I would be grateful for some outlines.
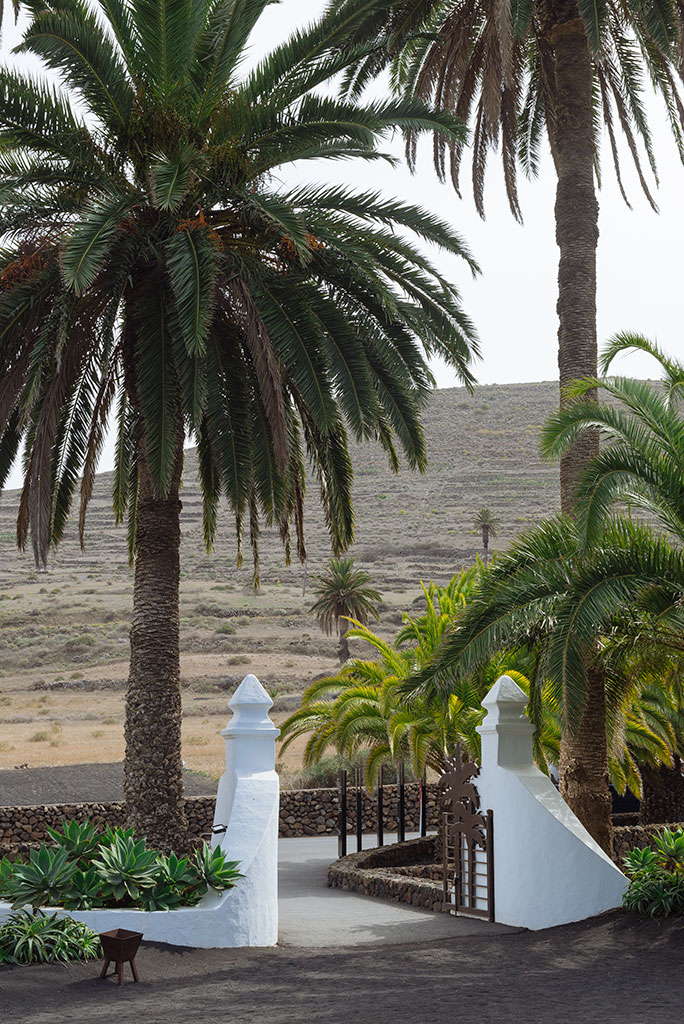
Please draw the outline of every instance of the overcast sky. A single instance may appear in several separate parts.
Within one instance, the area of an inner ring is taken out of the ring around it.
[[[474,369],[481,384],[556,380],[556,292],[557,250],[554,238],[553,208],[555,183],[550,157],[546,155],[539,180],[519,183],[525,224],[518,226],[509,212],[496,154],[492,154],[486,192],[487,219],[483,222],[475,211],[465,174],[462,200],[449,186],[437,183],[427,146],[414,177],[402,166],[396,170],[382,164],[353,166],[350,162],[307,168],[306,179],[343,181],[364,188],[375,187],[388,194],[423,205],[452,222],[465,239],[483,269],[480,277],[473,281],[467,268],[456,260],[437,257],[442,269],[461,289],[464,305],[479,333],[483,358]],[[641,194],[627,156],[622,165],[633,210],[628,210],[619,194],[606,145],[603,156],[603,187],[600,193],[600,233],[598,267],[598,332],[600,344],[619,329],[635,330],[656,338],[670,353],[682,356],[682,268],[681,241],[684,236],[684,172],[659,103],[653,100],[651,121],[661,182],[656,197],[661,213],[655,214]],[[319,0],[284,0],[268,7],[251,40],[253,61],[324,6]],[[2,53],[18,67],[35,69],[35,62],[7,56],[20,35],[8,16],[5,23]],[[620,371],[639,376],[655,376],[653,365],[647,358],[636,354],[621,361]],[[452,371],[441,365],[433,366],[439,388],[456,384]],[[303,179],[303,172],[295,166],[282,176],[287,183]],[[102,455],[101,470],[112,468],[109,448]],[[19,486],[20,479],[16,466],[7,487]],[[388,147],[399,156],[403,151],[398,139]]]

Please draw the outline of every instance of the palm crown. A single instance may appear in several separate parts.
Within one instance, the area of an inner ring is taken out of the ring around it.
[[[372,585],[371,576],[365,571],[355,566],[353,557],[331,558],[325,573],[316,577],[315,587],[318,597],[311,608],[322,630],[329,636],[336,629],[340,635],[340,658],[344,661],[349,655],[348,646],[345,639],[348,619],[354,619],[365,625],[373,618],[379,618],[378,604],[382,596]]]
[[[12,239],[0,255],[0,487],[24,435],[30,438],[18,534],[22,546],[30,524],[38,560],[62,534],[79,470],[83,466],[81,528],[110,409],[116,404],[118,421],[114,501],[117,517],[129,516],[133,537],[140,460],[156,495],[168,494],[185,425],[198,444],[206,541],[212,543],[217,499],[224,492],[235,511],[239,537],[246,517],[255,546],[260,515],[280,526],[285,539],[293,521],[302,554],[303,462],[308,454],[318,475],[335,549],[350,543],[352,528],[347,432],[381,441],[396,466],[395,441],[413,466],[424,466],[425,452],[417,415],[431,382],[421,349],[442,354],[467,382],[474,337],[456,294],[402,231],[407,229],[472,261],[458,237],[439,220],[400,202],[335,186],[277,187],[273,172],[283,164],[323,157],[376,159],[378,140],[394,127],[436,128],[453,138],[462,132],[455,120],[414,101],[360,105],[321,97],[314,91],[353,58],[333,51],[349,20],[330,14],[319,26],[293,36],[246,76],[240,74],[246,42],[267,1],[136,3],[101,0],[96,11],[77,0],[29,4],[34,17],[20,49],[39,55],[80,103],[78,112],[65,95],[6,69],[0,73],[0,229]]]
[[[472,123],[472,174],[475,199],[479,213],[484,214],[484,184],[488,151],[500,143],[504,176],[511,209],[520,220],[516,175],[519,164],[529,176],[536,176],[544,135],[548,136],[554,156],[556,144],[558,96],[554,49],[554,30],[572,20],[580,21],[589,47],[593,79],[595,169],[600,181],[599,153],[602,134],[606,131],[621,191],[625,197],[618,158],[617,131],[623,131],[644,192],[652,203],[637,146],[640,141],[654,174],[656,166],[644,97],[644,69],[663,99],[680,153],[684,159],[682,132],[683,111],[678,90],[678,56],[682,44],[681,7],[676,0],[664,0],[655,6],[647,0],[616,4],[601,0],[527,0],[523,2],[474,0],[410,0],[393,6],[390,18],[370,14],[356,33],[375,39],[376,46],[347,76],[348,84],[356,91],[391,58],[396,83],[455,111],[467,123]],[[449,176],[458,191],[464,140],[439,140],[435,144],[435,165],[442,178]]]

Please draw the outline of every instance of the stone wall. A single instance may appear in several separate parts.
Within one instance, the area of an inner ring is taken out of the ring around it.
[[[437,857],[435,837],[430,836],[376,849],[350,854],[334,862],[328,870],[328,886],[403,903],[439,912],[443,910],[443,885],[433,865]]]
[[[0,851],[39,843],[45,839],[47,827],[58,828],[64,819],[82,821],[87,819],[100,828],[124,825],[123,803],[78,803],[14,807],[0,807]],[[338,795],[336,789],[282,791],[280,809],[280,837],[297,837],[338,833]],[[215,797],[188,797],[185,803],[191,834],[198,836],[209,833],[213,822]],[[418,831],[418,784],[407,784],[405,788],[406,831]],[[396,830],[396,812],[397,786],[384,786],[384,826],[386,831]],[[363,790],[362,795],[362,816],[364,833],[373,833],[376,828],[376,796]],[[428,826],[435,827],[437,820],[437,786],[428,784]],[[353,834],[356,828],[356,792],[351,788],[348,792],[348,833]]]
[[[665,825],[657,824],[639,825],[637,824],[613,827],[613,855],[618,866],[622,866],[622,858],[633,849],[640,848],[650,845],[652,836],[664,828],[673,829],[684,828],[684,823],[673,823]]]
[[[282,790],[280,812],[280,837],[291,837],[337,833],[339,808],[337,789]],[[419,786],[414,783],[405,785],[405,819],[406,831],[417,831],[419,827]],[[397,785],[385,785],[383,791],[383,809],[384,827],[386,831],[397,831]],[[362,789],[362,825],[364,833],[374,833],[376,829],[377,812],[376,795]],[[427,821],[430,828],[436,827],[438,815],[437,804],[438,788],[437,784],[427,784]],[[352,835],[356,830],[356,790],[351,788],[347,792],[347,832]]]

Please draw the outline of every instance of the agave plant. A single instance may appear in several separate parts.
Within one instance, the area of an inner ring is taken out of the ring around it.
[[[60,904],[70,910],[88,910],[102,903],[102,878],[91,865],[87,870],[76,870],[69,884],[68,889],[61,895]]]
[[[60,830],[47,827],[47,832],[56,845],[66,850],[70,858],[81,863],[83,867],[92,857],[100,842],[100,834],[90,822],[84,822],[80,823],[75,820],[67,821],[63,819]]]
[[[13,906],[17,909],[28,904],[35,908],[46,905],[57,905],[70,889],[77,867],[75,863],[69,860],[68,852],[60,847],[52,848],[42,844],[39,850],[31,850],[28,863],[17,863],[13,865],[7,888]]]
[[[110,896],[119,901],[126,899],[137,901],[140,897],[142,890],[154,886],[156,879],[157,851],[147,849],[145,840],[122,835],[114,835],[110,846],[101,846],[97,856],[93,861],[93,867],[102,881],[101,890],[104,897]]]
[[[200,880],[198,890],[203,894],[210,888],[220,891],[234,887],[238,880],[244,877],[238,870],[239,861],[227,861],[224,851],[219,847],[212,849],[206,842],[194,852],[194,863]]]

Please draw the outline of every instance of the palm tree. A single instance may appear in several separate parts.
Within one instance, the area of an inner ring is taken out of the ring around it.
[[[500,146],[506,189],[513,214],[521,220],[517,189],[518,168],[531,178],[537,176],[542,143],[548,139],[557,177],[555,212],[556,238],[560,253],[558,277],[559,371],[562,402],[565,386],[575,378],[596,375],[596,265],[600,139],[607,134],[621,192],[627,202],[618,159],[618,133],[623,133],[646,197],[655,208],[643,171],[637,144],[641,142],[648,163],[655,176],[656,165],[646,108],[644,78],[662,98],[680,154],[684,159],[684,108],[678,92],[681,72],[682,10],[680,0],[634,0],[614,2],[603,0],[396,0],[388,12],[378,5],[355,31],[356,36],[372,40],[376,48],[347,74],[347,88],[357,92],[389,62],[398,92],[430,98],[471,124],[473,190],[477,209],[484,216],[484,183],[489,149]],[[577,436],[561,462],[561,509],[570,514],[574,507],[574,489],[583,469],[598,450],[598,433],[589,431]],[[458,193],[464,141],[435,140],[435,166],[440,179],[450,178]],[[408,157],[413,164],[417,148],[409,131]]]
[[[657,345],[640,335],[621,333],[613,337],[602,354],[600,368],[604,376],[576,380],[568,391],[569,405],[546,421],[542,433],[542,453],[552,459],[562,456],[572,444],[577,434],[588,427],[605,432],[606,447],[584,473],[578,489],[580,532],[589,545],[599,536],[606,519],[619,504],[628,502],[630,509],[642,512],[656,523],[680,545],[684,546],[684,496],[681,482],[684,463],[684,364],[667,356]],[[605,376],[616,357],[631,350],[646,352],[657,361],[663,373],[660,385],[630,378]],[[592,396],[599,391],[611,399],[611,404],[597,402]]]
[[[626,501],[631,509],[641,511],[659,526],[681,553],[684,546],[684,504],[681,487],[684,458],[684,365],[669,357],[656,345],[640,335],[620,333],[611,340],[602,355],[600,369],[605,376],[616,356],[631,350],[639,350],[651,355],[659,364],[663,372],[661,387],[628,378],[591,378],[576,382],[568,392],[570,402],[559,414],[550,418],[543,431],[542,450],[550,457],[557,457],[567,450],[577,432],[589,426],[603,431],[608,444],[582,475],[578,489],[582,542],[593,544],[600,535],[607,517],[615,507]],[[665,765],[645,775],[645,815],[657,814],[666,803],[673,805],[684,791],[681,782],[681,773],[675,760],[669,775]],[[663,611],[663,621],[676,622],[677,582]],[[668,583],[655,572],[650,581],[655,593],[661,593]],[[610,404],[597,403],[593,396],[602,391],[614,401]],[[666,646],[678,650],[676,637],[669,632]],[[641,553],[634,550],[634,567],[639,566]],[[650,792],[655,788],[661,795]]]
[[[475,529],[481,531],[484,557],[484,564],[488,565],[489,537],[496,537],[499,526],[498,520],[487,507],[481,507],[475,515],[473,522]]]
[[[464,610],[477,582],[480,570],[475,567],[455,575],[445,588],[431,583],[423,589],[426,605],[424,613],[414,618],[404,614],[404,624],[392,642],[387,642],[357,621],[347,634],[371,646],[374,659],[352,658],[337,674],[314,682],[305,692],[301,707],[282,725],[283,752],[296,737],[308,736],[304,757],[306,767],[319,762],[331,746],[348,758],[365,751],[367,786],[372,787],[382,764],[410,761],[415,777],[420,778],[427,767],[440,774],[448,770],[457,745],[461,744],[471,758],[480,759],[480,739],[476,729],[486,714],[480,701],[497,677],[505,670],[529,693],[529,682],[519,669],[529,671],[535,660],[522,650],[493,658],[471,676],[458,676],[446,701],[417,696],[406,703],[401,689],[417,668],[425,665],[434,655],[446,630]],[[545,703],[546,720],[537,733],[535,748],[541,764],[545,767],[547,756],[557,759],[554,723],[550,704]]]
[[[331,558],[326,572],[315,577],[315,590],[319,597],[309,610],[314,613],[321,630],[328,636],[337,630],[339,637],[338,653],[340,662],[344,663],[350,656],[347,636],[348,622],[351,618],[365,627],[371,619],[379,619],[379,610],[377,605],[381,600],[381,595],[371,584],[371,575],[356,567],[352,556],[342,558]]]
[[[113,497],[116,521],[126,520],[135,570],[130,672],[126,710],[125,794],[129,821],[157,847],[185,842],[180,734],[179,587],[180,489],[185,436],[197,442],[206,545],[214,543],[219,499],[224,494],[235,515],[240,560],[243,532],[248,529],[257,583],[259,524],[278,527],[289,557],[292,530],[299,559],[305,558],[302,513],[307,457],[317,478],[335,554],[349,546],[353,532],[349,437],[379,441],[396,469],[400,446],[412,468],[426,466],[420,414],[433,382],[425,356],[440,353],[468,384],[475,341],[455,288],[440,276],[411,239],[412,232],[475,265],[458,236],[440,220],[400,201],[326,184],[288,188],[279,184],[278,167],[313,158],[377,160],[383,137],[405,126],[461,136],[459,123],[419,100],[355,103],[322,96],[319,90],[359,55],[341,47],[355,16],[331,11],[316,25],[295,34],[247,74],[241,72],[247,41],[269,0],[121,5],[117,0],[99,0],[95,10],[80,0],[36,4],[20,50],[38,56],[59,79],[62,92],[10,70],[0,70],[0,228],[6,243],[0,254],[0,488],[24,440],[24,481],[16,530],[20,548],[30,535],[38,564],[63,534],[81,471],[79,528],[83,539],[86,511],[111,411],[116,410],[117,434]]]

